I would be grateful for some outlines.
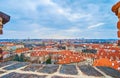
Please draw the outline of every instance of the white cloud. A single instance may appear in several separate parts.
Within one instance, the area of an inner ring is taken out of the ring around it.
[[[63,30],[66,32],[71,33],[77,33],[82,31],[78,28],[73,26],[74,27],[71,27],[67,29]]]
[[[70,21],[73,22],[79,19],[85,18],[89,16],[89,14],[87,13],[83,14],[85,13],[81,13],[73,11],[70,7],[64,8],[66,7],[61,7],[60,5],[56,3],[51,1],[52,0],[49,0],[49,7],[50,5],[51,9],[47,11],[51,11],[54,15],[62,16],[66,18]]]
[[[99,23],[94,25],[88,26],[88,29],[91,29],[99,27],[105,24],[103,23]]]
[[[80,31],[80,29],[74,27],[66,29],[61,30],[53,28],[49,28],[41,26],[40,26],[37,24],[33,24],[29,25],[30,27],[31,29],[32,27],[32,30],[22,31],[18,31],[14,30],[16,31],[6,30],[5,29],[4,34],[1,38],[14,38],[14,39],[18,37],[18,38],[22,39],[29,38],[27,37],[32,38],[36,38],[41,39],[39,38],[45,39],[43,38],[48,39],[68,39],[77,38],[78,36],[76,38],[76,33],[79,33]],[[7,37],[4,37],[4,35],[8,35]],[[12,35],[9,35],[10,33]]]
[[[77,20],[79,20],[83,18],[88,18],[89,14],[84,14],[76,12],[72,13],[73,11],[72,12],[71,8],[64,8],[60,7],[57,5],[56,4],[57,8],[56,6],[56,12],[60,14],[61,15],[65,16],[69,21],[73,22]]]
[[[98,0],[98,2],[102,2],[103,3],[97,4],[97,1],[95,3],[91,1],[83,0],[85,1],[80,0],[76,0],[72,2],[67,3],[69,2],[58,0],[62,3],[57,3],[52,1],[54,0],[21,0],[20,3],[22,4],[19,4],[18,0],[14,0],[8,1],[9,0],[4,0],[1,2],[0,0],[0,6],[2,10],[5,9],[11,17],[11,21],[7,24],[10,26],[6,26],[3,28],[6,28],[3,35],[0,38],[13,38],[11,37],[20,38],[29,38],[27,37],[34,38],[68,38],[85,37],[90,38],[94,37],[96,38],[101,37],[102,39],[102,36],[105,32],[101,34],[102,33],[98,32],[96,34],[95,28],[102,26],[104,27],[101,28],[108,30],[112,27],[113,29],[113,25],[111,23],[115,22],[116,21],[114,15],[110,15],[112,14],[110,4],[109,6],[109,1],[106,5],[105,3],[100,0]],[[108,25],[109,23],[111,27],[108,29],[106,28],[108,27],[102,25]],[[80,5],[81,1],[87,5]],[[110,38],[113,36],[114,38],[114,35],[111,35]],[[62,6],[65,5],[66,5],[66,7]],[[5,5],[3,4],[7,4],[7,6]],[[77,2],[76,3],[76,4],[73,3]],[[104,23],[101,22],[105,21],[104,22]],[[92,29],[92,31],[89,30]],[[69,1],[71,0],[67,0]]]

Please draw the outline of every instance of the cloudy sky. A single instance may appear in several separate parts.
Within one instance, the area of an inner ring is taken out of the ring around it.
[[[0,35],[0,39],[4,39],[8,38],[19,39],[31,38],[31,39],[35,38],[40,39],[49,38],[49,39],[53,38],[58,39],[79,38],[102,39],[110,39],[117,38],[117,26],[116,28],[117,17],[111,12],[111,8],[118,0],[0,0],[0,11],[6,13],[11,16],[11,18],[10,22],[4,25],[4,34],[2,35]]]

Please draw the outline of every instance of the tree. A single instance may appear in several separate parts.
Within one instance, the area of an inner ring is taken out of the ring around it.
[[[98,50],[92,49],[83,49],[82,52],[85,53],[91,53],[95,54],[97,51]]]
[[[18,54],[16,54],[13,60],[15,61],[19,61],[20,60]]]
[[[13,59],[14,61],[18,61],[23,62],[25,61],[25,57],[24,54],[21,54],[20,56],[17,54],[16,54]]]
[[[46,64],[51,64],[51,58],[48,58],[46,62]]]
[[[24,62],[25,61],[25,57],[24,54],[21,54],[19,58],[20,63],[21,62]]]

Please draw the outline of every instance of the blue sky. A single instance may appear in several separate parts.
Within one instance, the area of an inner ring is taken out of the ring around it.
[[[11,18],[10,22],[4,25],[4,34],[2,35],[0,35],[0,39],[4,39],[8,38],[19,39],[31,38],[44,39],[44,38],[51,39],[58,39],[81,38],[102,39],[106,38],[105,39],[117,38],[117,26],[116,28],[117,17],[112,13],[111,8],[118,0],[0,0],[0,11],[6,13],[11,16]]]

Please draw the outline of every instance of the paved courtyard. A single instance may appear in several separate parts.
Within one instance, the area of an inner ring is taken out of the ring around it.
[[[71,64],[69,65],[62,65],[46,64],[48,65],[42,64],[34,64],[23,62],[19,62],[10,61],[6,62],[0,63],[0,78],[120,78],[120,72],[118,72],[118,71],[111,68],[105,67],[95,67],[88,65]]]

